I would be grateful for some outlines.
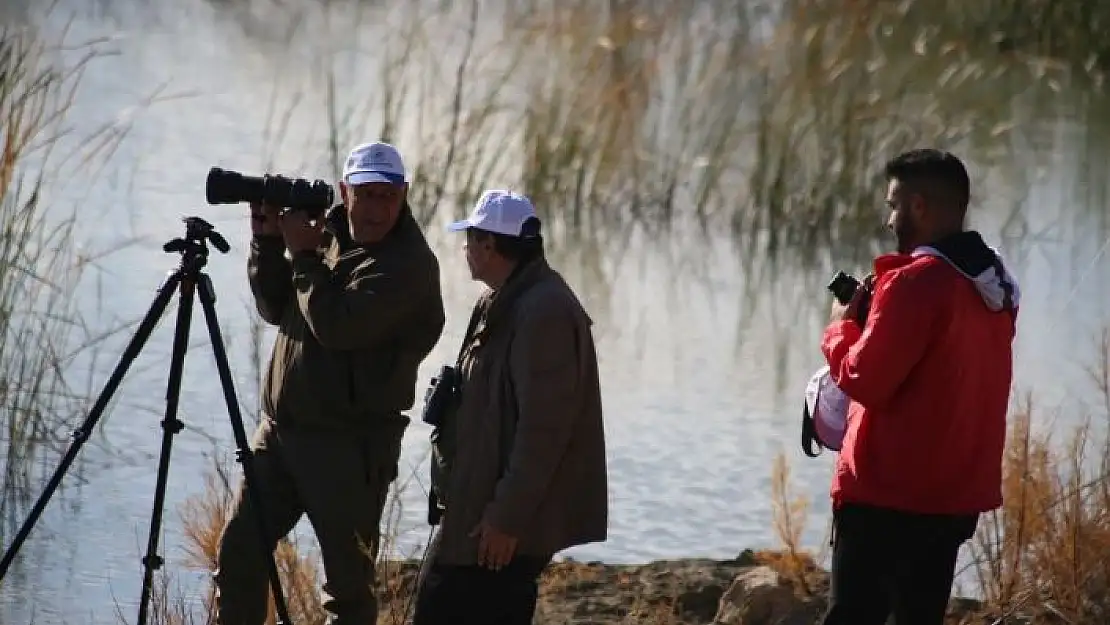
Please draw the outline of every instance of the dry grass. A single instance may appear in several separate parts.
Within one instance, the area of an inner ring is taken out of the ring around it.
[[[1097,625],[1110,621],[1110,438],[1106,437],[1105,425],[1110,418],[1110,330],[1102,340],[1098,365],[1091,375],[1102,396],[1104,413],[1097,419],[1089,418],[1061,441],[1051,427],[1037,433],[1035,425],[1045,413],[1027,399],[1011,414],[1011,425],[1003,462],[1003,507],[983,517],[976,537],[969,545],[983,610],[974,622],[1001,623],[1017,617],[1039,624]],[[772,470],[773,527],[783,549],[761,554],[760,561],[774,567],[804,591],[815,569],[814,554],[801,548],[798,543],[805,517],[805,502],[789,496],[789,473],[784,459],[779,455]],[[1095,446],[1091,441],[1097,429],[1104,442]]]
[[[755,561],[773,568],[793,583],[800,593],[807,596],[815,591],[814,575],[818,572],[817,560],[820,556],[812,553],[801,544],[809,509],[809,503],[806,497],[792,494],[790,468],[785,456],[780,451],[774,459],[771,476],[772,528],[782,547],[778,550],[766,550],[755,552]]]
[[[231,482],[224,468],[217,465],[216,469],[206,477],[207,488],[184,506],[183,512],[187,565],[210,573],[215,571],[220,534],[226,522],[232,498]],[[324,621],[318,593],[320,580],[318,559],[311,555],[301,555],[295,542],[285,539],[279,543],[275,556],[289,613],[294,622],[309,625],[322,625]],[[204,614],[213,614],[213,595],[210,588],[203,605]],[[267,623],[276,623],[274,606],[271,600]]]
[[[1034,404],[1028,400],[1016,414],[1004,461],[1004,507],[987,518],[974,544],[976,570],[986,603],[998,614],[1020,614],[1045,623],[1093,624],[1110,622],[1110,441],[1092,445],[1093,418],[1088,420],[1061,441],[1051,429],[1038,433],[1034,425]],[[1110,397],[1110,333],[1106,333],[1102,345],[1102,362],[1095,381],[1109,403]],[[1099,420],[1104,426],[1110,415],[1110,409]]]
[[[223,469],[218,467],[206,477],[207,489],[189,500],[183,509],[186,560],[184,564],[188,568],[212,573],[215,569],[220,534],[226,522],[232,492]],[[290,616],[295,623],[309,625],[323,625],[325,618],[319,599],[319,564],[315,557],[300,554],[294,543],[287,539],[280,542],[274,554]],[[156,574],[156,582],[152,595],[152,608],[149,622],[156,625],[190,625],[213,622],[214,614],[214,588],[210,585],[206,588],[199,607],[192,604],[179,586],[175,585],[175,577],[172,572],[164,570]],[[274,605],[271,597],[266,624],[272,625],[276,622]],[[121,622],[128,621],[121,615]]]

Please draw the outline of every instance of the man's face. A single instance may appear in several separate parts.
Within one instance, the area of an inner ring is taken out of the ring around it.
[[[494,252],[492,238],[469,228],[465,233],[464,252],[466,260],[472,279],[481,280],[486,276],[489,263]]]
[[[343,185],[344,201],[347,207],[351,238],[357,243],[370,244],[379,242],[391,231],[398,219],[407,191],[407,184],[399,185],[381,182],[356,185]]]
[[[925,211],[924,199],[918,194],[910,192],[898,179],[892,179],[888,184],[886,203],[891,212],[888,219],[887,224],[895,236],[899,253],[908,254],[919,244],[924,227]]]

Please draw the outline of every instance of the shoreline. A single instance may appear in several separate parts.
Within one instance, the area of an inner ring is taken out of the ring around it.
[[[637,564],[610,564],[598,561],[556,560],[542,575],[535,624],[540,625],[615,625],[619,623],[666,623],[670,625],[808,625],[818,622],[826,607],[829,573],[816,565],[808,555],[774,550],[746,550],[733,559],[687,558],[660,560]],[[384,560],[379,563],[379,574],[384,581],[381,591],[383,604],[401,601],[410,594],[421,561],[411,560]],[[973,625],[990,622],[979,601],[963,597],[951,597],[946,624]]]

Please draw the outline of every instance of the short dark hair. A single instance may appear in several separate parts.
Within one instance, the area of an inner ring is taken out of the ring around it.
[[[929,201],[951,208],[961,218],[965,215],[970,199],[970,181],[968,173],[962,161],[950,152],[929,148],[920,148],[901,153],[886,163],[884,173],[887,180],[896,179],[909,186],[912,191],[924,195]]]
[[[494,250],[503,257],[513,262],[530,261],[543,253],[543,239],[540,233],[541,224],[538,218],[530,217],[521,225],[521,236],[515,236],[492,232],[476,228],[471,228],[474,236],[480,240],[492,237]]]

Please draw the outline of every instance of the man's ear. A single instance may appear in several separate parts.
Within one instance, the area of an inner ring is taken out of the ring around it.
[[[909,206],[911,214],[915,219],[915,223],[922,224],[928,217],[927,203],[925,197],[919,193],[913,193],[909,198]]]

